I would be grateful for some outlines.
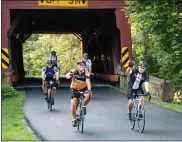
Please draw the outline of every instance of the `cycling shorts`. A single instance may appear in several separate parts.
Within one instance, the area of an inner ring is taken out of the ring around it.
[[[128,101],[129,100],[133,98],[132,94],[134,93],[137,94],[144,94],[144,92],[142,88],[137,89],[133,89],[130,87],[128,87],[127,94]],[[137,96],[136,94],[134,97],[134,100]]]
[[[81,90],[77,90],[73,88],[70,88],[71,94],[71,99],[75,98],[79,99],[79,98],[81,94],[76,92],[80,91],[87,92],[88,91],[87,87]]]

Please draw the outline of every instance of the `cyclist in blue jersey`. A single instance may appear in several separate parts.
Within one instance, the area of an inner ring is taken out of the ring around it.
[[[47,65],[42,68],[42,88],[45,95],[45,99],[47,99],[47,94],[48,96],[47,92],[47,88],[46,81],[55,80],[56,80],[57,83],[59,83],[59,73],[57,67],[53,66],[53,62],[49,60],[47,61]],[[54,92],[52,92],[53,98],[53,105],[54,103],[54,97],[56,93],[56,85],[55,83],[52,91]]]

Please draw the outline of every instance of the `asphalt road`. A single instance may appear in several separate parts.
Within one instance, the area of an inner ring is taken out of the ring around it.
[[[127,115],[127,100],[126,96],[115,90],[108,87],[93,87],[93,97],[90,103],[87,108],[88,112],[86,116],[84,129],[84,133],[82,134],[75,128],[73,128],[71,123],[72,119],[70,109],[70,96],[68,87],[58,88],[57,94],[55,98],[55,104],[51,113],[47,108],[47,105],[43,97],[41,89],[42,88],[26,89],[25,88],[27,96],[23,108],[24,116],[29,120],[32,127],[44,140],[182,140],[182,113],[175,112],[149,103],[145,103],[146,115],[146,124],[145,131],[141,133],[137,131],[137,125],[135,126],[135,130],[130,130],[129,123],[126,117]]]

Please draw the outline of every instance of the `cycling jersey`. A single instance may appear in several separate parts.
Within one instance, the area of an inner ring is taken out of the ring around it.
[[[81,72],[80,71],[76,69],[76,70],[73,71],[73,76],[72,80],[71,85],[72,88],[77,90],[81,90],[87,87],[86,80],[87,79],[91,78],[89,77],[89,73],[86,69]]]
[[[85,68],[88,70],[89,70],[89,66],[93,64],[92,63],[90,59],[89,59],[85,62],[86,64]]]
[[[55,78],[55,73],[58,72],[57,68],[54,66],[53,65],[50,69],[48,66],[44,66],[42,69],[42,72],[46,73],[45,74],[45,79],[47,80],[51,80]]]
[[[129,83],[128,83],[130,88],[135,89],[142,89],[142,85],[144,82],[148,82],[149,81],[149,77],[146,72],[140,73],[139,70],[135,69],[132,69],[130,73],[130,76]]]

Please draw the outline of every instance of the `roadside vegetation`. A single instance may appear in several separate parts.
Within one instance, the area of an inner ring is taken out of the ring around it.
[[[169,0],[162,1],[156,0],[138,0],[134,1],[125,1],[127,5],[123,11],[125,11],[127,15],[129,20],[128,20],[131,26],[132,32],[133,60],[134,66],[136,66],[140,60],[145,60],[148,64],[148,73],[153,76],[163,79],[172,81],[173,91],[174,94],[181,92],[181,98],[182,96],[182,35],[181,37],[182,29],[182,0],[177,0],[173,1]],[[176,104],[164,102],[160,100],[152,100],[151,102],[167,108],[182,112],[182,104]]]
[[[181,112],[182,114],[182,105],[171,102],[171,103],[166,102],[162,102],[161,100],[156,99],[152,99],[150,102],[154,104],[158,105],[162,107],[167,108],[171,110],[178,111],[176,112]]]
[[[22,112],[22,108],[25,97],[25,93],[21,91],[17,91],[12,87],[3,84],[2,87],[1,93],[2,101],[2,140],[26,140],[24,141],[31,140],[39,140],[32,132],[23,122],[24,116]]]
[[[25,71],[27,72],[27,77],[41,76],[41,68],[45,65],[48,58],[52,50],[56,51],[56,53],[60,61],[61,67],[61,71],[59,72],[63,75],[66,74],[69,70],[75,67],[76,65],[77,60],[81,57],[81,42],[75,35],[71,34],[32,34],[30,38],[23,44],[23,59]]]
[[[140,60],[146,60],[148,64],[148,70],[149,74],[162,79],[171,80],[173,85],[174,90],[177,91],[182,90],[182,35],[181,37],[182,29],[182,4],[181,0],[177,0],[173,1],[169,0],[162,1],[156,0],[138,0],[134,1],[125,1],[127,5],[125,9],[128,16],[132,31],[133,60],[135,67]]]

